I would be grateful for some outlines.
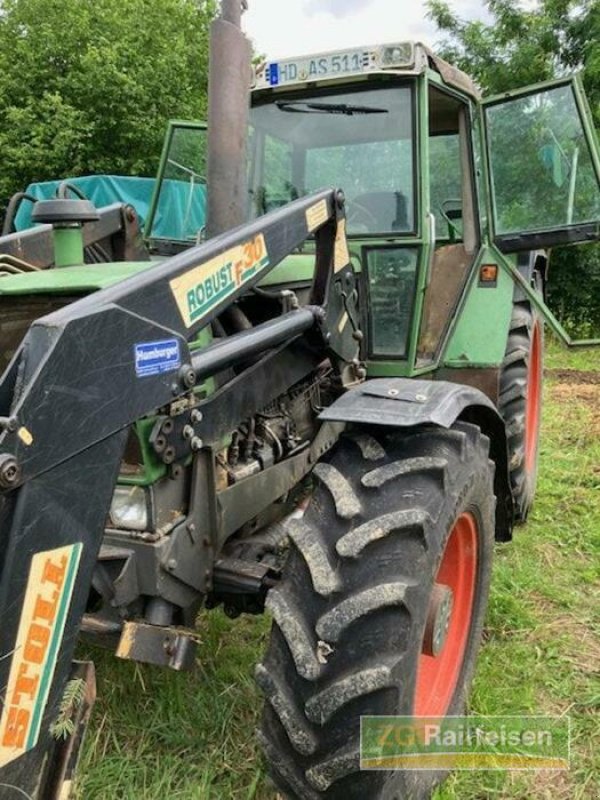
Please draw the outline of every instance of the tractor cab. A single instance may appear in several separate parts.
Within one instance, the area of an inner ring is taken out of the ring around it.
[[[515,285],[505,263],[515,264],[529,285],[546,279],[547,247],[597,239],[600,213],[600,163],[591,117],[578,78],[568,78],[483,100],[474,81],[420,44],[401,42],[264,63],[257,70],[253,82],[247,151],[248,167],[247,219],[255,219],[324,187],[343,186],[346,206],[346,228],[354,269],[360,274],[365,354],[370,376],[403,375],[442,370],[441,377],[454,377],[446,370],[461,369],[461,380],[470,380],[464,370],[501,362]],[[144,234],[152,253],[163,256],[179,252],[206,237],[207,131],[203,123],[171,122]],[[314,249],[310,242],[266,277],[264,287],[293,289],[302,304],[309,302],[314,268]]]
[[[508,320],[499,318],[494,309],[510,307],[497,296],[514,290],[511,282],[501,271],[502,253],[523,253],[518,262],[531,274],[536,259],[527,254],[553,245],[597,238],[600,204],[598,151],[586,102],[576,77],[482,101],[477,88],[468,76],[439,59],[423,45],[402,42],[263,64],[256,73],[250,117],[248,211],[253,219],[325,186],[343,186],[346,203],[346,228],[355,268],[362,273],[365,315],[366,352],[371,374],[407,374],[414,369],[432,370],[443,361],[497,361],[497,354],[475,344],[499,334],[504,342]],[[452,335],[459,305],[467,299],[469,285],[482,302],[471,301],[486,328],[472,338],[466,356]]]

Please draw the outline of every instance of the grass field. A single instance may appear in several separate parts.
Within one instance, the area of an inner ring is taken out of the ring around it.
[[[572,762],[570,772],[479,772],[454,774],[436,794],[437,800],[477,800],[487,798],[574,800],[600,797],[600,457],[600,351],[566,352],[551,344],[548,349],[539,485],[535,508],[526,527],[518,530],[515,542],[498,547],[485,636],[470,706],[473,713],[570,715],[572,719]],[[232,622],[219,612],[209,612],[201,621],[202,643],[197,671],[190,675],[169,674],[153,668],[119,662],[96,650],[92,654],[98,669],[98,698],[82,761],[79,796],[85,800],[272,800],[277,796],[269,784],[253,735],[262,705],[251,674],[267,637],[267,619],[242,618]]]

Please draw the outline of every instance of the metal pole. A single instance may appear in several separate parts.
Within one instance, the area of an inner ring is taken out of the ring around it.
[[[238,0],[222,0],[221,17],[212,23],[211,32],[209,79],[208,186],[208,203],[207,228],[208,236],[212,237],[238,226],[246,221],[247,198],[246,173],[246,145],[249,104],[249,90],[251,75],[251,45],[240,29],[243,3]]]
[[[242,10],[246,10],[247,4],[238,0],[222,0],[221,7],[221,18],[226,21],[231,23],[239,28],[241,25],[241,20]]]

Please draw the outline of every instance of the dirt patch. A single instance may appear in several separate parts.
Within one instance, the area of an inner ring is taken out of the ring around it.
[[[509,774],[507,791],[499,795],[500,800],[516,797],[515,790],[520,792],[521,797],[526,797],[530,800],[572,800],[575,796],[575,787],[572,778],[567,771],[553,771],[546,770],[535,772],[529,775],[519,775],[515,773]],[[521,794],[525,790],[527,794]],[[580,795],[581,798],[587,795]],[[592,794],[586,796],[592,797]]]
[[[594,797],[593,793],[576,795],[576,789],[572,776],[566,771],[556,771],[545,770],[534,772],[528,775],[509,774],[507,790],[498,796],[500,800],[516,798],[515,791],[519,791],[519,797],[526,797],[530,800],[572,800],[576,796],[581,798]]]
[[[600,407],[600,383],[551,382],[549,389],[552,400],[558,403],[564,408],[577,404],[582,404],[588,407],[595,412]],[[600,420],[594,416],[594,433],[597,427],[600,431]]]
[[[600,371],[588,371],[572,369],[564,369],[554,368],[545,370],[545,376],[565,384],[575,384],[579,385],[586,384],[596,385],[600,386]]]

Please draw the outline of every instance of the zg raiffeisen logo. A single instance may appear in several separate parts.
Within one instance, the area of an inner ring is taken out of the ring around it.
[[[568,717],[517,716],[513,717],[451,717],[440,718],[418,717],[361,717],[361,770],[413,769],[418,770],[489,770],[504,769],[515,770],[546,769],[565,770],[569,768],[570,739],[570,721]]]

